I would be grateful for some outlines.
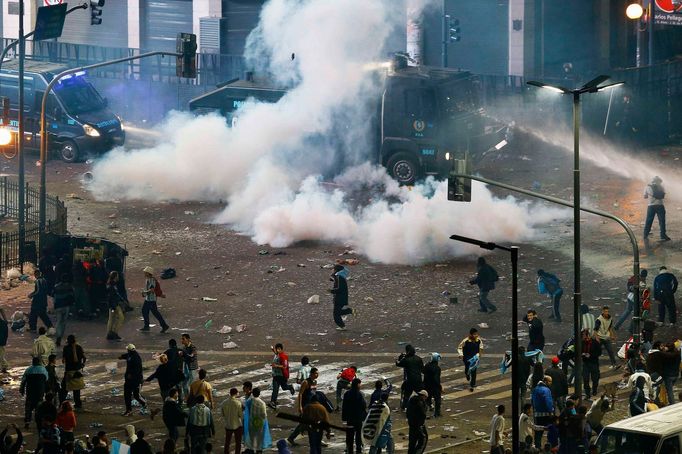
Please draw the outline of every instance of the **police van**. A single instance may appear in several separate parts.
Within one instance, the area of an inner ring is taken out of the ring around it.
[[[87,155],[105,152],[116,146],[123,145],[125,137],[120,118],[108,109],[108,103],[87,80],[83,71],[62,78],[54,87],[47,100],[46,117],[50,151],[55,153],[65,162],[75,162],[83,160]],[[40,122],[42,98],[49,82],[58,74],[68,68],[55,63],[26,60],[24,70],[24,115],[25,143],[27,148],[40,149]],[[8,60],[3,62],[0,74],[0,96],[10,98],[10,129],[18,133],[18,103],[19,93],[18,60]]]

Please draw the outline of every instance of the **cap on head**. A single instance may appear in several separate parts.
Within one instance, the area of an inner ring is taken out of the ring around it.
[[[132,351],[136,349],[135,345],[131,343],[132,344],[128,344],[126,348],[128,351]]]
[[[151,266],[147,266],[141,270],[145,273],[154,275],[154,270]]]

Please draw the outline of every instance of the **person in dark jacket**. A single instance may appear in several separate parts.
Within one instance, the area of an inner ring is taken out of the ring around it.
[[[434,417],[438,417],[441,416],[441,395],[442,391],[441,378],[441,370],[439,363],[441,356],[437,353],[432,353],[430,362],[425,365],[423,369],[424,379],[424,389],[428,392],[429,396],[427,403],[429,407],[432,407],[432,402],[433,400]]]
[[[22,377],[20,388],[20,394],[25,397],[25,413],[24,417],[25,427],[27,430],[32,419],[33,411],[43,399],[47,387],[48,373],[38,357],[33,357],[31,366],[26,369]]]
[[[640,415],[646,411],[646,397],[644,393],[644,384],[647,380],[643,377],[637,377],[637,381],[635,382],[635,386],[630,393],[630,416],[635,416]]]
[[[475,328],[470,328],[469,336],[463,339],[458,346],[458,350],[459,358],[463,360],[465,369],[465,375],[469,383],[471,392],[473,392],[476,385],[476,377],[478,365],[482,351],[484,348],[477,329]]]
[[[500,279],[496,271],[492,266],[488,265],[483,257],[479,257],[477,261],[477,276],[469,281],[470,286],[476,284],[479,288],[479,301],[480,307],[479,312],[487,312],[492,313],[497,310],[496,306],[488,300],[488,293],[495,288],[495,283]]]
[[[40,259],[38,262],[38,269],[44,278],[47,285],[47,294],[52,296],[52,291],[56,282],[56,278],[59,277],[55,274],[54,267],[58,261],[55,256],[49,248],[43,248]]]
[[[590,335],[589,330],[583,330],[583,343],[582,347],[583,367],[583,382],[585,393],[588,399],[590,399],[593,390],[597,394],[600,376],[599,361],[599,357],[601,354],[601,344],[599,340]],[[590,377],[592,381],[592,387],[590,387]]]
[[[122,340],[118,333],[124,322],[125,317],[123,308],[127,305],[123,295],[121,295],[118,283],[120,278],[118,272],[112,271],[109,276],[106,285],[108,312],[107,334],[106,339],[115,341]]]
[[[668,404],[675,404],[674,385],[680,373],[680,351],[676,348],[674,343],[668,343],[663,348],[662,356],[664,360],[663,365],[663,373],[662,375],[667,394]]]
[[[0,454],[18,454],[23,445],[23,435],[19,428],[18,428],[16,424],[10,423],[0,434]],[[13,441],[11,436],[6,434],[10,427],[15,429],[16,433],[16,439]]]
[[[60,391],[61,387],[60,382],[57,376],[56,371],[56,354],[51,354],[48,358],[48,364],[46,367],[48,374],[48,379],[47,384],[46,393],[50,393],[54,396],[55,400],[55,404],[59,403],[58,398]]]
[[[527,347],[527,351],[540,350],[544,349],[545,340],[543,330],[543,325],[535,310],[529,309],[523,319],[524,322],[528,323],[529,338],[529,342]]]
[[[340,331],[345,330],[345,323],[342,317],[350,314],[355,315],[355,309],[348,307],[349,300],[347,280],[349,272],[344,266],[336,264],[334,267],[332,275],[330,279],[333,283],[333,288],[329,290],[333,297],[333,317],[337,327],[336,329]]]
[[[31,300],[31,304],[29,316],[29,332],[35,332],[37,328],[37,321],[39,317],[48,329],[53,326],[51,320],[47,314],[48,304],[48,294],[49,288],[47,282],[39,270],[35,270],[34,275],[35,278],[34,289],[28,296]]]
[[[528,378],[530,375],[532,366],[531,361],[525,354],[526,350],[524,346],[519,346],[517,357],[517,365],[518,371],[512,371],[519,374],[518,381],[520,389],[519,396],[519,408],[523,408],[523,404],[525,403],[525,398],[528,391],[527,382]]]
[[[540,269],[537,272],[538,277],[537,282],[538,292],[541,294],[546,294],[550,297],[552,304],[552,312],[549,318],[557,322],[561,322],[560,307],[560,301],[563,294],[563,290],[560,284],[560,279],[555,275]]]
[[[35,410],[35,419],[36,425],[38,432],[43,426],[44,420],[51,421],[56,421],[58,409],[54,403],[54,396],[52,393],[46,392],[44,396],[44,400],[38,404]]]
[[[181,355],[181,349],[179,348],[175,339],[169,339],[168,343],[169,347],[164,353],[168,357],[168,362],[171,366],[169,367],[176,369],[177,378],[176,383],[181,384],[185,379],[184,368],[184,364],[185,364]],[[182,386],[178,386],[179,400],[183,402],[182,395]]]
[[[178,382],[178,376],[176,366],[169,363],[167,356],[162,353],[159,357],[160,364],[157,367],[154,373],[149,376],[145,381],[149,382],[155,379],[158,381],[161,396],[164,401],[169,394],[169,392]]]
[[[534,422],[536,426],[541,426],[545,427],[551,424],[554,416],[554,403],[550,387],[552,382],[551,377],[545,376],[542,380],[535,384],[531,396],[533,410]],[[540,449],[542,440],[543,430],[535,430],[534,440],[536,448]]]
[[[425,424],[427,413],[426,401],[428,398],[428,391],[422,390],[410,398],[407,408],[407,417],[409,429],[408,440],[408,454],[417,454],[423,452],[428,442],[428,435]]]
[[[73,289],[75,298],[75,309],[79,318],[89,318],[92,312],[90,304],[88,288],[88,273],[81,259],[77,259],[73,263],[71,272]]]
[[[407,408],[408,400],[413,392],[417,392],[423,389],[422,372],[424,366],[421,357],[416,355],[416,351],[412,345],[408,344],[405,347],[405,353],[400,355],[396,362],[396,366],[404,368],[403,398],[401,404],[401,408],[403,409]]]
[[[144,439],[145,433],[143,430],[138,430],[136,434],[137,438],[130,446],[130,454],[154,454],[152,449],[148,442]]]
[[[61,341],[65,331],[69,313],[72,305],[74,304],[75,300],[73,288],[69,280],[69,275],[66,274],[61,275],[58,283],[54,286],[53,293],[53,299],[54,311],[56,319],[56,346],[61,346]]]
[[[146,407],[146,401],[140,395],[140,388],[143,381],[142,365],[142,361],[140,356],[133,344],[128,344],[126,353],[118,358],[126,361],[126,368],[124,382],[124,398],[126,409],[124,416],[132,416],[132,396],[138,401],[142,407]]]
[[[185,426],[187,416],[183,411],[178,399],[179,399],[179,391],[175,388],[171,388],[167,397],[164,401],[162,412],[162,419],[168,431],[170,439],[177,441],[179,434],[178,427]]]
[[[559,366],[560,359],[556,356],[552,358],[552,365],[544,372],[547,376],[551,377],[552,381],[551,389],[552,397],[554,401],[555,407],[558,411],[562,411],[565,406],[565,399],[569,392],[568,381],[566,375]]]
[[[342,421],[346,424],[354,428],[346,432],[346,454],[353,454],[353,444],[358,454],[362,453],[362,424],[366,415],[367,406],[360,388],[361,384],[361,380],[357,378],[352,381],[350,390],[345,393],[343,397],[342,414]]]
[[[6,359],[5,352],[8,338],[9,330],[7,317],[3,309],[0,307],[0,373],[7,373],[9,366],[9,364]],[[2,441],[0,439],[0,444]]]
[[[674,295],[678,286],[678,282],[676,278],[665,266],[660,266],[659,273],[654,280],[654,298],[659,304],[659,313],[658,322],[664,323],[666,311],[667,309],[669,321],[672,327],[676,322],[676,317],[677,313]]]

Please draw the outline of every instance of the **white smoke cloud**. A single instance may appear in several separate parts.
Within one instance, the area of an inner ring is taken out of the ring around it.
[[[365,69],[384,57],[384,42],[393,28],[405,25],[404,4],[390,0],[348,0],[343,1],[271,0],[263,9],[259,25],[248,39],[246,56],[259,73],[267,73],[279,83],[291,88],[277,104],[247,102],[238,113],[238,124],[228,129],[223,118],[211,114],[197,118],[174,112],[160,128],[162,140],[152,148],[129,151],[115,150],[93,166],[92,194],[101,199],[192,200],[227,200],[227,207],[216,219],[252,236],[255,243],[283,247],[304,239],[348,243],[377,262],[413,264],[464,254],[477,253],[481,250],[448,240],[453,232],[491,241],[517,241],[534,237],[533,226],[561,215],[564,211],[531,207],[512,198],[496,199],[482,184],[475,184],[472,204],[447,202],[446,183],[430,180],[411,189],[398,186],[382,168],[367,163],[355,166],[374,153],[369,142],[371,103],[361,101],[376,99],[379,90],[378,77]],[[331,181],[326,177],[342,158],[346,171]]]

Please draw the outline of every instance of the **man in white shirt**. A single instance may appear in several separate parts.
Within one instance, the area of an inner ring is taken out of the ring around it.
[[[296,383],[300,385],[310,376],[310,372],[312,368],[309,363],[311,362],[307,356],[303,356],[301,359],[301,366],[297,373],[296,379]]]
[[[642,376],[645,380],[644,393],[646,399],[650,399],[653,395],[653,392],[651,376],[646,372],[646,368],[642,362],[638,362],[635,367],[635,372],[631,374],[628,380],[628,389],[633,390],[635,386],[638,377]]]
[[[505,407],[504,405],[497,405],[497,414],[492,417],[490,428],[490,454],[504,454],[503,439],[503,434],[505,426],[505,421],[504,417]]]

